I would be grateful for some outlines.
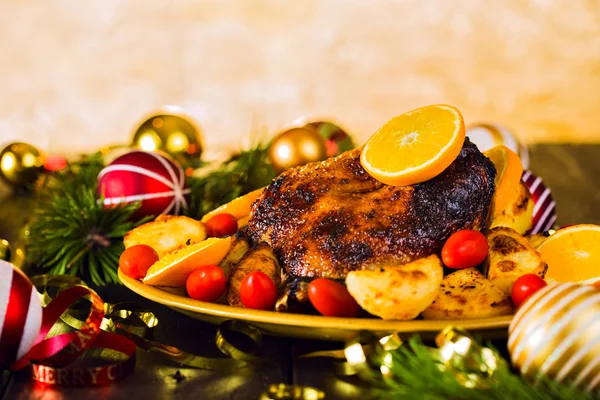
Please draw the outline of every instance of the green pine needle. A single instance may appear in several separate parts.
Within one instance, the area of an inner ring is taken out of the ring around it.
[[[540,378],[537,385],[529,384],[520,377],[512,372],[507,362],[501,362],[493,375],[493,379],[489,379],[489,388],[485,389],[468,388],[462,385],[456,378],[455,372],[440,367],[441,363],[433,354],[430,348],[424,345],[418,337],[412,337],[407,344],[391,352],[393,359],[390,370],[394,378],[382,380],[386,390],[380,392],[377,398],[396,399],[421,399],[434,400],[449,399],[500,400],[505,399],[518,400],[565,400],[569,399],[590,400],[598,398],[574,389],[567,385],[554,382],[547,378]],[[492,349],[498,359],[502,359],[498,352]]]
[[[33,221],[29,228],[27,251],[28,260],[33,266],[45,269],[47,273],[55,275],[67,274],[89,279],[96,285],[100,286],[111,282],[120,283],[117,275],[118,259],[124,249],[123,238],[127,232],[148,219],[132,223],[130,219],[139,207],[139,203],[127,204],[106,208],[96,194],[97,177],[103,166],[100,156],[92,155],[82,162],[71,164],[63,171],[47,177],[38,192],[38,202],[34,212]]]
[[[267,185],[277,176],[269,160],[268,153],[268,144],[263,143],[247,150],[242,151],[234,157],[203,175],[198,177],[189,177],[188,182],[191,189],[190,206],[186,212],[189,217],[199,219],[208,212],[232,200],[237,197]]]
[[[34,219],[29,228],[27,252],[28,262],[34,266],[45,269],[47,273],[56,275],[67,274],[87,279],[99,286],[112,282],[119,283],[117,272],[119,258],[124,248],[123,239],[129,230],[153,218],[149,217],[133,223],[129,219],[139,209],[140,203],[120,205],[106,209],[96,193],[98,175],[104,166],[100,153],[87,156],[82,161],[69,164],[65,170],[53,175],[46,176],[37,194],[37,205],[34,211]],[[269,184],[276,175],[268,159],[268,145],[262,144],[244,151],[222,164],[215,165],[212,171],[199,177],[190,177],[187,182],[191,190],[187,215],[199,219],[207,212],[239,196]]]

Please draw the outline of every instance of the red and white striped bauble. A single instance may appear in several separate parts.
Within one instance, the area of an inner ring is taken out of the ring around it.
[[[546,187],[541,178],[536,176],[530,171],[523,171],[522,180],[529,190],[532,196],[534,204],[533,219],[531,234],[535,234],[546,231],[552,228],[557,219],[556,208],[556,204],[552,196],[550,189]]]
[[[141,206],[135,216],[137,218],[150,215],[169,214],[178,214],[187,208],[188,204],[186,198],[190,191],[186,186],[184,171],[178,163],[165,154],[134,150],[117,158],[101,171],[98,177],[98,192],[104,196],[104,205],[108,206],[121,203],[128,203],[141,201]]]
[[[38,292],[23,272],[10,263],[0,260],[0,369],[7,368],[27,353],[33,345],[35,340],[41,329],[42,317],[42,308]]]

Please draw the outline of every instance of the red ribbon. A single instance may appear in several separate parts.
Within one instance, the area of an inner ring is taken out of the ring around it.
[[[135,365],[135,356],[136,346],[134,342],[123,336],[102,331],[100,327],[104,314],[104,304],[100,297],[92,290],[86,287],[78,285],[60,292],[48,305],[44,310],[41,330],[30,351],[11,367],[15,371],[30,366],[34,380],[47,385],[56,385],[73,387],[99,385],[103,385],[124,378],[133,372]],[[74,302],[83,296],[92,302],[91,311],[79,331],[62,334],[46,339],[47,334],[59,318]],[[111,349],[124,354],[127,358],[123,361],[95,367],[67,367],[88,349],[93,347]]]
[[[25,275],[19,269],[13,269],[12,274],[12,282],[8,298],[3,329],[0,335],[0,365],[8,365],[17,358],[17,354],[26,323],[32,289],[31,284]]]

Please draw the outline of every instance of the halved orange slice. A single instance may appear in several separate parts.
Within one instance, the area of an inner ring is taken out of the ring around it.
[[[147,284],[157,286],[178,287],[185,286],[186,281],[191,272],[203,265],[215,265],[222,261],[229,249],[232,241],[232,237],[227,237],[223,238],[209,238],[201,242],[192,245],[186,246],[167,254],[151,266],[143,280]]]
[[[394,118],[381,127],[367,142],[362,149],[360,160],[362,166],[371,176],[384,183],[390,185],[401,186],[415,184],[429,180],[440,174],[455,160],[462,148],[465,138],[465,130],[463,118],[459,111],[454,107],[446,105],[433,105],[414,110]]]
[[[506,207],[514,201],[519,193],[519,186],[521,182],[521,178],[523,173],[523,167],[519,156],[507,147],[502,145],[498,145],[482,153],[491,160],[496,168],[495,189],[493,203],[493,209],[492,214],[495,216],[501,214]]]
[[[230,214],[238,220],[238,226],[240,225],[239,222],[250,214],[251,207],[254,201],[261,195],[265,188],[261,188],[236,198],[229,202],[220,206],[204,215],[201,220],[203,223],[212,217],[219,214],[226,213]]]
[[[600,226],[591,224],[581,224],[579,225],[572,225],[558,230],[544,241],[537,249],[544,261],[549,265],[545,278],[548,282],[583,282],[587,283],[600,282]]]

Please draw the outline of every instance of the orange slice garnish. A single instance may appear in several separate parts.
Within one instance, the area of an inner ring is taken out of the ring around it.
[[[223,238],[209,238],[201,242],[191,245],[183,247],[164,256],[151,266],[143,280],[147,284],[157,286],[178,287],[185,286],[186,281],[191,272],[203,265],[215,265],[222,261],[229,249],[232,241],[232,237],[227,237]]]
[[[219,214],[226,213],[230,214],[238,220],[238,226],[240,225],[239,221],[249,216],[252,204],[261,195],[265,188],[261,188],[236,198],[229,202],[220,206],[204,215],[201,220],[201,222],[205,222],[212,217]]]
[[[519,156],[507,147],[502,145],[498,145],[482,153],[491,160],[496,168],[495,189],[493,203],[493,216],[498,215],[518,196],[521,179],[523,172],[523,167]]]
[[[591,224],[579,224],[559,229],[537,248],[544,261],[549,265],[545,278],[548,282],[583,282],[587,283],[600,282],[600,226]]]
[[[372,176],[385,184],[399,186],[415,184],[429,180],[440,174],[456,159],[462,148],[465,138],[465,128],[462,116],[456,108],[446,105],[433,105],[414,110],[394,118],[381,127],[367,142],[362,149],[360,161],[364,169]]]

